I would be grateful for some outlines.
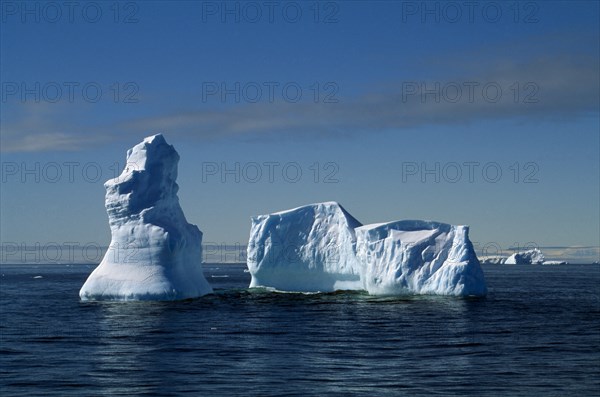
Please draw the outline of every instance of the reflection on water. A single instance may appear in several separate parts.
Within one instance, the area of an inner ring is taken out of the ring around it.
[[[134,302],[127,304],[103,302],[95,304],[99,307],[99,316],[97,324],[99,338],[90,341],[93,368],[90,374],[101,387],[103,395],[110,395],[132,393],[151,393],[156,392],[157,384],[148,375],[154,373],[163,373],[165,377],[164,381],[169,383],[168,374],[172,371],[169,367],[171,363],[167,360],[158,360],[160,345],[156,344],[152,336],[164,332],[169,311],[169,307],[163,303],[143,302]]]

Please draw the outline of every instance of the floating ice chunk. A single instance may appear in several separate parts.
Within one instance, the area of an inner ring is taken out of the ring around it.
[[[315,204],[253,218],[248,247],[248,268],[252,278],[250,287],[262,286],[283,291],[312,292],[346,289],[353,290],[365,290],[373,294],[434,294],[463,296],[472,295],[485,295],[487,291],[484,275],[469,238],[467,226],[455,226],[431,221],[403,221],[363,226],[336,202]]]
[[[357,259],[363,264],[361,277],[366,290],[372,294],[429,294],[467,296],[471,295],[480,296],[485,295],[487,291],[484,275],[469,238],[467,226],[456,226],[432,221],[407,220],[381,224],[367,225],[356,229],[357,245]]]
[[[105,183],[106,193],[105,201],[112,237],[110,246],[99,266],[92,272],[80,291],[81,300],[172,300],[192,298],[213,292],[204,276],[201,263],[202,253],[201,243],[202,235],[198,227],[187,222],[178,200],[177,167],[179,156],[173,147],[166,142],[162,135],[158,134],[147,138],[127,152],[127,164],[121,175]]]

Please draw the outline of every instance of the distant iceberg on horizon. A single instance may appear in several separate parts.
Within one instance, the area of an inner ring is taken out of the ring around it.
[[[569,263],[561,260],[546,260],[544,255],[540,249],[534,247],[534,249],[516,252],[507,257],[508,256],[488,256],[480,258],[480,262],[487,265],[492,264],[521,265],[564,265]]]
[[[507,258],[504,264],[518,265],[525,264],[542,264],[545,260],[543,253],[537,248],[535,248],[530,250],[514,253]]]
[[[326,292],[338,290],[365,290],[371,294],[384,295],[425,294],[463,296],[484,296],[488,292],[483,272],[468,236],[468,226],[455,226],[438,222],[414,220],[368,225],[364,226],[335,201],[308,205],[289,210],[253,217],[247,255],[247,265],[252,278],[250,287],[268,287],[284,291],[307,292],[317,291]]]
[[[202,253],[202,233],[197,226],[188,223],[180,206],[178,197],[177,170],[179,156],[173,146],[168,144],[160,133],[146,138],[127,152],[127,164],[121,175],[105,183],[106,193],[105,203],[112,235],[110,246],[100,264],[90,275],[80,290],[80,299],[85,300],[178,300],[198,297],[213,292],[204,276],[201,263]]]

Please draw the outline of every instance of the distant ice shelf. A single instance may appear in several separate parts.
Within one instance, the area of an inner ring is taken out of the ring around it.
[[[546,260],[544,255],[540,249],[534,248],[535,249],[517,252],[509,256],[486,256],[479,259],[482,264],[496,264],[519,265],[529,265],[533,264],[550,265],[563,265],[568,264],[568,262],[559,260]]]
[[[507,258],[506,256],[486,256],[479,258],[481,264],[504,264]]]
[[[542,265],[565,265],[569,263],[567,261],[551,260],[547,260],[543,262]]]

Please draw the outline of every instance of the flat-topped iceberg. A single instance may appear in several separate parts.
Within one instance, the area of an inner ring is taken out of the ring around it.
[[[213,292],[204,276],[201,263],[202,253],[202,234],[198,227],[187,222],[178,200],[177,169],[179,156],[173,147],[167,143],[161,134],[146,138],[127,152],[127,164],[120,176],[105,182],[106,194],[105,205],[107,210],[112,237],[110,246],[99,266],[92,272],[80,291],[81,300],[174,300],[192,298]]]
[[[247,266],[252,277],[250,287],[263,286],[285,291],[312,292],[319,291],[323,292],[344,289],[361,289],[360,266],[356,260],[355,249],[356,240],[354,229],[362,225],[340,205],[334,202],[325,202],[252,218],[250,237],[247,249]]]
[[[394,222],[364,226],[356,229],[357,243],[357,258],[363,265],[362,279],[366,290],[372,294],[429,294],[467,296],[471,295],[480,296],[485,295],[487,291],[484,275],[469,238],[467,226],[456,226],[432,221],[407,220]]]
[[[430,221],[403,221],[363,226],[340,205],[334,201],[309,205],[286,211],[253,217],[248,248],[248,268],[252,278],[250,287],[270,287],[278,290],[304,292],[344,290],[365,290],[373,294],[432,294],[465,296],[472,295],[481,296],[486,294],[487,289],[482,269],[469,239],[467,226],[456,226]]]
[[[530,250],[515,253],[509,256],[504,263],[505,264],[515,265],[528,264],[542,264],[545,260],[543,253],[539,249],[535,248]]]

